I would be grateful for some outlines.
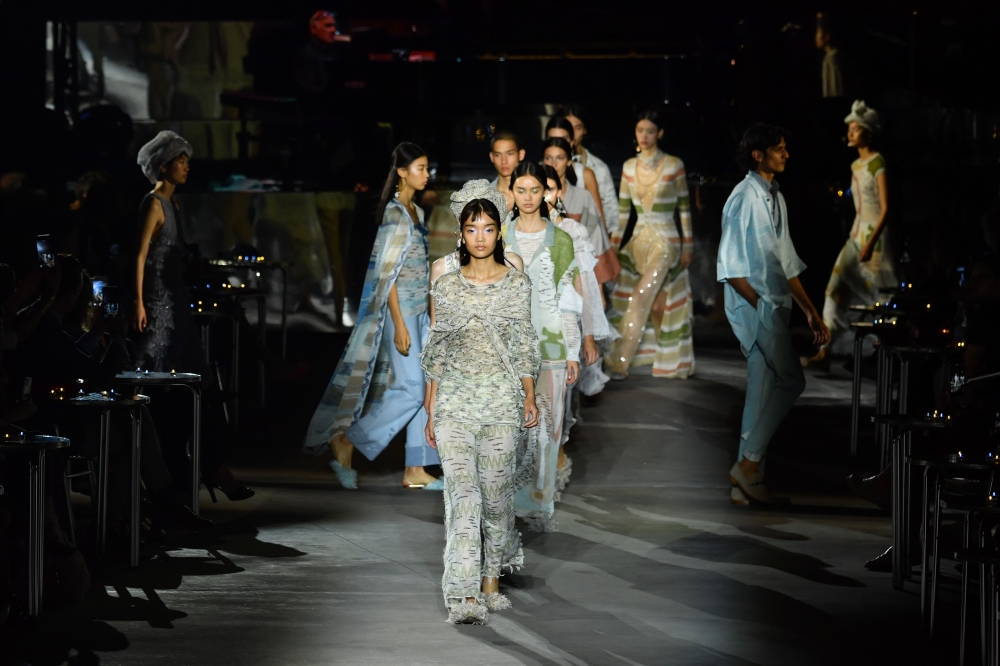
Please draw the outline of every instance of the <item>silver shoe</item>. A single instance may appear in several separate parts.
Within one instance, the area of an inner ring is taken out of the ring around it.
[[[488,610],[492,612],[506,610],[512,607],[512,603],[507,596],[499,592],[496,592],[485,595],[485,604]]]
[[[447,622],[451,624],[463,624],[486,625],[488,620],[488,610],[487,606],[473,602],[461,602],[449,607],[449,614]]]

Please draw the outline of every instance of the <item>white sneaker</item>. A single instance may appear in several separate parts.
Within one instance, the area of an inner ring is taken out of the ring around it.
[[[730,482],[739,489],[745,497],[751,500],[762,504],[779,506],[789,504],[789,500],[773,496],[763,483],[763,475],[758,472],[754,474],[748,479],[737,462],[730,470]]]

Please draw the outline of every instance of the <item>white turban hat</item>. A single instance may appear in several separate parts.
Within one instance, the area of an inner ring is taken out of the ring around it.
[[[503,194],[499,192],[485,179],[467,181],[459,191],[453,193],[450,198],[452,203],[450,207],[457,221],[459,219],[462,211],[469,202],[475,199],[486,199],[495,205],[501,218],[504,218],[507,210],[506,200]],[[502,223],[503,219],[499,219],[497,223]]]
[[[852,105],[850,114],[843,120],[847,124],[854,122],[866,129],[873,134],[877,134],[881,129],[881,118],[877,111],[867,106],[863,100],[855,100]]]
[[[190,144],[182,137],[171,131],[161,131],[149,142],[140,149],[137,158],[137,163],[141,168],[145,176],[154,184],[160,179],[160,168],[182,154],[193,155],[193,150]]]

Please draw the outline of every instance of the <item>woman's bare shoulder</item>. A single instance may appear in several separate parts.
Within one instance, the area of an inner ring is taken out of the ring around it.
[[[523,259],[517,254],[513,252],[506,252],[505,256],[508,262],[513,266],[519,270],[523,272],[524,268]]]

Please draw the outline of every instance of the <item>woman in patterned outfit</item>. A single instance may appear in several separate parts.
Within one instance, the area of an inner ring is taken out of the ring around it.
[[[686,378],[695,371],[691,333],[692,307],[687,268],[691,263],[692,241],[690,206],[683,162],[678,158],[659,151],[658,140],[663,136],[662,121],[657,111],[646,111],[639,116],[635,129],[638,155],[623,164],[619,203],[619,229],[612,237],[612,244],[618,249],[622,270],[612,296],[612,303],[618,315],[611,319],[621,335],[605,360],[606,368],[613,379],[626,379],[630,365],[652,365],[654,377]],[[631,237],[623,248],[619,246],[633,205],[638,216]],[[674,213],[679,213],[683,238],[678,234]]]
[[[515,498],[515,512],[526,521],[532,530],[550,532],[557,528],[553,519],[557,478],[558,456],[564,423],[566,387],[578,379],[581,341],[578,319],[583,305],[579,276],[572,237],[547,219],[548,210],[543,200],[547,179],[542,167],[532,162],[521,162],[511,175],[511,186],[515,201],[512,221],[507,224],[504,239],[506,245],[523,260],[525,271],[532,283],[531,320],[539,340],[542,363],[536,388],[540,417],[539,427],[530,431],[528,447],[537,453],[537,465],[530,484],[518,492]]]
[[[888,197],[884,157],[871,146],[881,129],[881,121],[878,113],[859,99],[853,103],[851,113],[846,117],[848,146],[858,149],[859,158],[851,164],[852,181],[850,190],[856,211],[856,216],[850,234],[835,263],[827,286],[822,318],[830,331],[830,342],[805,364],[822,370],[829,369],[831,347],[849,327],[848,313],[852,298],[868,305],[874,304],[879,298],[879,289],[896,286],[896,277],[886,238],[886,218],[888,210]]]
[[[514,492],[530,477],[530,456],[520,449],[522,470],[518,473],[519,441],[522,427],[537,430],[538,416],[534,391],[540,360],[537,337],[531,323],[531,281],[505,258],[498,205],[506,211],[504,196],[493,189],[491,197],[470,200],[460,212],[459,269],[446,272],[445,262],[435,262],[432,272],[432,325],[421,361],[427,380],[424,404],[429,417],[426,433],[427,442],[438,449],[444,474],[446,542],[442,586],[450,623],[485,624],[489,610],[502,610],[511,604],[498,590],[498,580],[505,567],[511,570],[524,564],[519,535],[514,526]]]
[[[330,464],[343,488],[357,488],[357,474],[350,464],[355,447],[371,461],[382,452],[397,433],[406,429],[406,466],[403,477],[404,487],[441,490],[444,483],[428,474],[423,466],[439,464],[437,453],[427,445],[423,435],[427,416],[423,407],[424,379],[419,357],[429,327],[428,308],[429,269],[423,211],[413,203],[414,193],[425,188],[429,178],[426,154],[415,144],[402,142],[393,152],[392,163],[377,213],[381,223],[373,249],[359,307],[359,319],[334,374],[306,432],[305,450],[316,455],[330,448],[334,454]]]

